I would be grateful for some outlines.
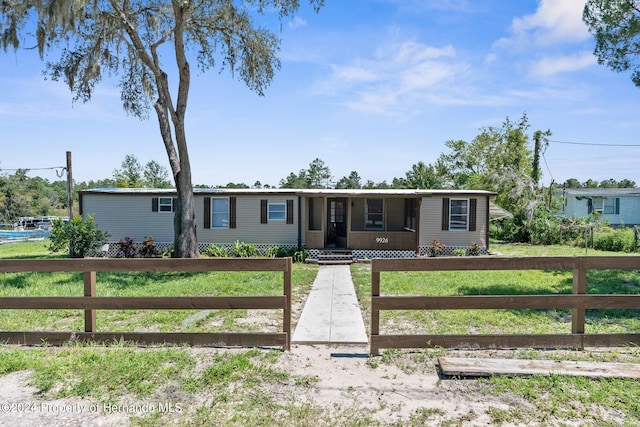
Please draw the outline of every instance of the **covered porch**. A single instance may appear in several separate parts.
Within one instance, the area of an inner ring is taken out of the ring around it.
[[[418,231],[421,197],[414,195],[405,195],[376,193],[359,194],[341,193],[307,195],[305,202],[305,246],[310,249],[387,250],[411,251],[418,254],[419,244]]]

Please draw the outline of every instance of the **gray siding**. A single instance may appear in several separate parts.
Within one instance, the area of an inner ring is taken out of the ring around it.
[[[129,237],[138,243],[151,235],[157,243],[168,243],[173,241],[173,220],[174,216],[172,212],[152,212],[152,199],[158,196],[146,195],[137,195],[115,194],[104,195],[92,194],[84,194],[82,199],[83,217],[94,215],[94,220],[100,230],[110,233],[109,241],[116,242],[125,237]]]
[[[476,232],[462,231],[442,231],[442,209],[443,197],[423,198],[420,210],[420,228],[419,245],[427,247],[435,237],[441,242],[450,247],[466,247],[474,241],[483,247],[487,247],[486,236],[487,231],[486,214],[488,208],[486,197],[450,197],[451,198],[460,198],[464,199],[477,198]]]

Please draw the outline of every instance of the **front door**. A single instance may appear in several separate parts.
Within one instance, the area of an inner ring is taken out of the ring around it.
[[[328,198],[327,213],[327,224],[328,224],[325,242],[325,246],[346,247],[347,243],[347,229],[346,225],[347,211],[347,201],[343,198]]]

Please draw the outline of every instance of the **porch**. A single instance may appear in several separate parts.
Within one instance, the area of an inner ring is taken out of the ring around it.
[[[341,249],[375,251],[401,251],[416,254],[419,250],[419,233],[418,228],[421,197],[399,197],[375,195],[371,197],[325,195],[306,198],[305,210],[307,214],[305,220],[305,246],[309,249]]]

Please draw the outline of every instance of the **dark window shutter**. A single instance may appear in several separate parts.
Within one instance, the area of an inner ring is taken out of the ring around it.
[[[616,198],[615,201],[615,214],[620,214],[620,198]]]
[[[230,197],[229,200],[229,228],[234,229],[236,228],[236,197]]]
[[[286,205],[286,224],[294,224],[294,213],[293,215],[294,207],[294,200],[287,200]]]
[[[260,202],[260,223],[262,224],[266,224],[268,223],[267,214],[268,204],[268,200],[264,199],[263,198]]]
[[[449,219],[450,199],[448,198],[443,198],[442,209],[442,230],[444,231],[448,231],[449,229]]]
[[[473,198],[474,199],[470,199],[469,204],[469,228],[468,226],[469,231],[476,231],[477,225],[477,199]]]
[[[593,200],[588,198],[587,203],[588,214],[591,214],[593,211]]]
[[[157,197],[153,197],[152,200],[152,212],[158,212],[158,205],[159,201]]]
[[[176,198],[172,198],[172,212],[176,212],[178,208],[178,199]]]
[[[206,229],[210,229],[211,227],[211,198],[209,197],[205,197],[204,200],[204,221],[203,228]]]

